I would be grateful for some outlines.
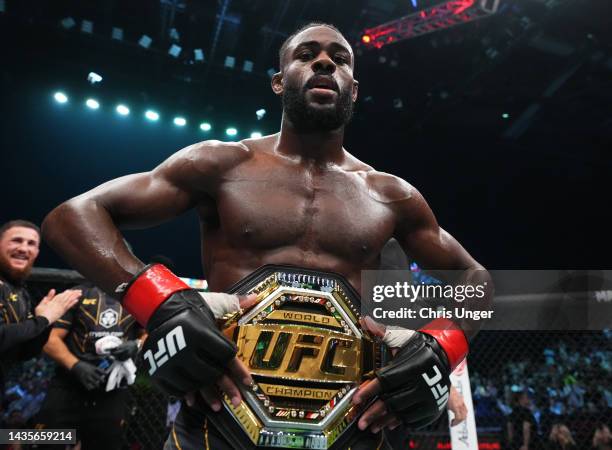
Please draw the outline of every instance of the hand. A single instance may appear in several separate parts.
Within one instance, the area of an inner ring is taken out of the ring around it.
[[[135,340],[131,340],[125,342],[110,350],[110,354],[116,359],[120,361],[125,361],[136,356],[138,352],[138,342]]]
[[[236,359],[236,346],[219,331],[216,320],[228,309],[234,311],[240,308],[239,298],[234,295],[215,293],[197,293],[162,265],[157,264],[144,268],[127,286],[122,284],[117,287],[117,292],[124,292],[123,304],[141,324],[146,325],[148,337],[143,347],[143,356],[149,365],[149,373],[157,384],[168,394],[181,397],[200,389],[218,386],[235,401],[242,401],[234,380],[245,385],[252,385],[252,379],[246,367]],[[208,299],[222,304],[215,315],[207,303]]]
[[[421,332],[396,328],[387,330],[384,326],[377,323],[367,317],[361,323],[364,329],[383,339],[388,345],[401,347],[392,352],[394,358],[391,363],[377,372],[377,379],[361,386],[352,399],[353,404],[364,403],[379,394],[382,398],[374,402],[364,413],[357,424],[362,431],[371,425],[375,433],[386,426],[396,425],[398,420],[413,428],[420,428],[433,422],[440,416],[445,408],[449,395],[449,376],[451,369],[447,355],[436,339],[429,334],[429,330]],[[442,341],[460,337],[465,341],[462,332],[459,337],[452,331],[440,337]],[[464,354],[462,345],[467,345],[462,342],[457,346],[459,350],[452,354]],[[434,329],[441,323],[436,323]],[[443,343],[448,347],[448,341]]]
[[[454,417],[451,423],[451,427],[457,425],[461,423],[466,419],[467,415],[467,408],[465,404],[463,396],[451,385],[450,391],[450,395],[448,403],[448,408],[454,413]]]
[[[50,325],[52,324],[60,318],[71,308],[77,303],[79,298],[82,294],[81,290],[68,290],[56,295],[54,289],[51,289],[48,293],[35,308],[35,315],[46,317]]]
[[[358,429],[365,430],[371,426],[370,430],[375,434],[387,426],[391,431],[402,423],[397,416],[388,411],[383,401],[379,399],[374,402],[361,416],[358,422]],[[357,405],[365,402],[374,396],[379,395],[381,391],[380,382],[377,380],[366,380],[359,388],[352,398],[352,403]],[[385,326],[376,322],[369,317],[360,320],[361,325],[364,330],[381,339],[385,336],[386,330]],[[391,347],[391,352],[393,356],[397,353],[398,347]]]
[[[82,385],[88,390],[92,390],[98,388],[103,383],[105,376],[105,372],[101,369],[85,361],[79,361],[72,367],[71,371]]]
[[[230,399],[234,406],[238,406],[242,400],[242,396],[238,387],[234,380],[244,380],[243,383],[249,386],[254,383],[247,368],[236,356],[229,362],[227,372],[217,381],[216,385],[200,389],[198,392],[212,410],[216,412],[220,411],[222,406],[220,392],[225,393]],[[237,296],[239,309],[245,310],[255,305],[257,297],[254,293],[247,296]],[[225,314],[235,311],[236,307],[224,307],[219,308],[219,301],[215,308],[215,315],[217,318],[221,317]],[[186,395],[185,399],[188,406],[193,406],[197,392],[191,392]],[[210,299],[207,304],[214,302],[214,299]]]

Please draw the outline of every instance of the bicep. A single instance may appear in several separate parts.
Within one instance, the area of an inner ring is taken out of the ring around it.
[[[180,214],[193,206],[194,201],[188,190],[174,183],[161,170],[124,176],[106,183],[74,199],[77,203],[80,199],[92,201],[95,205],[107,211],[117,225],[128,228],[135,227],[151,226],[157,224]]]

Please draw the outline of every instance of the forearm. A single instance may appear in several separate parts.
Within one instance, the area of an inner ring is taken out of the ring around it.
[[[494,293],[494,285],[491,277],[488,271],[482,265],[476,265],[464,270],[457,285],[464,286],[466,290],[468,286],[472,286],[475,292],[482,292],[482,296],[475,296],[471,298],[466,298],[463,302],[454,304],[456,307],[460,307],[468,311],[481,312],[490,311],[492,306]],[[464,332],[469,341],[474,338],[486,321],[481,318],[477,320],[470,318],[457,320],[457,323]]]
[[[523,445],[528,448],[530,441],[531,431],[530,426],[528,423],[524,423],[523,426]]]
[[[60,365],[68,370],[70,370],[79,360],[74,354],[70,352],[64,341],[60,338],[52,335],[43,348],[44,352]]]
[[[0,353],[4,352],[23,344],[28,341],[35,338],[46,330],[49,325],[48,319],[38,315],[37,317],[13,324],[4,324],[0,325]]]
[[[119,284],[127,282],[144,266],[128,249],[121,234],[108,210],[96,200],[89,197],[81,196],[64,203],[52,211],[45,219],[42,225],[43,235],[47,243],[65,259],[68,264],[77,270],[86,278],[92,281],[108,293],[112,295]]]

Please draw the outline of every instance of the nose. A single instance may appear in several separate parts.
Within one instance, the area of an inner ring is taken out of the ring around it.
[[[326,52],[321,52],[317,58],[312,62],[312,69],[314,73],[321,72],[325,72],[331,75],[335,71],[336,65]]]

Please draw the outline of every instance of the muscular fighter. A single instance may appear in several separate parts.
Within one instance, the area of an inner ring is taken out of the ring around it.
[[[280,133],[259,138],[227,143],[215,141],[200,142],[181,150],[151,171],[115,179],[64,203],[47,215],[42,232],[50,244],[67,262],[109,293],[123,296],[123,304],[147,328],[152,344],[180,325],[188,345],[161,365],[153,376],[167,392],[182,396],[203,387],[203,396],[214,412],[221,408],[219,397],[209,388],[215,384],[235,402],[241,399],[236,383],[251,384],[250,374],[236,356],[236,347],[219,332],[211,310],[202,298],[161,265],[146,266],[126,248],[119,229],[154,226],[195,207],[201,223],[203,265],[211,291],[222,292],[264,264],[285,264],[341,274],[359,291],[361,270],[378,268],[381,248],[393,236],[407,253],[424,268],[462,270],[467,281],[486,272],[450,234],[440,227],[422,195],[407,182],[395,176],[378,171],[351,155],[343,146],[344,131],[358,94],[358,83],[353,74],[354,53],[346,38],[332,25],[310,24],[290,36],[280,48],[280,72],[272,77],[271,88],[282,99],[283,113]],[[380,396],[359,419],[359,430],[379,430],[403,423],[416,428],[434,421],[442,412],[421,374],[438,372],[440,388],[448,387],[448,374],[466,356],[471,330],[462,330],[451,321],[439,321],[413,334],[397,352],[391,364],[378,372],[375,380],[360,388],[353,398],[353,403],[364,403],[374,396]],[[184,407],[184,429],[202,430],[202,422],[188,420],[192,409]],[[374,448],[371,440],[358,439],[365,448]]]
[[[40,240],[40,229],[31,222],[23,220],[12,220],[0,226],[0,405],[4,394],[3,374],[14,362],[31,358],[40,353],[49,336],[50,326],[77,303],[80,290],[68,290],[56,295],[55,290],[51,289],[45,297],[35,306],[26,288],[25,283],[39,254]]]

